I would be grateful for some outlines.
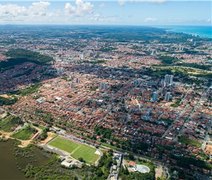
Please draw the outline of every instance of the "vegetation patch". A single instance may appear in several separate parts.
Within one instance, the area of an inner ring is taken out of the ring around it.
[[[37,83],[39,84],[35,84],[24,89],[18,90],[17,93],[18,95],[25,96],[32,94],[36,92],[37,92],[41,85],[42,84]]]
[[[17,97],[9,97],[7,98],[0,96],[0,106],[7,105],[12,105],[16,103],[18,99]]]
[[[185,136],[180,136],[178,139],[179,142],[183,144],[190,145],[200,148],[198,147],[201,147],[201,143],[199,141],[191,139]]]
[[[199,64],[195,63],[180,63],[176,65],[180,66],[189,67],[205,70],[209,70],[209,72],[212,68],[212,65]]]
[[[93,61],[89,61],[89,63],[94,64],[102,64],[106,63],[106,60],[95,60]]]
[[[40,64],[45,64],[53,60],[53,58],[49,56],[38,53],[40,52],[35,52],[30,50],[24,49],[10,49],[10,50],[6,52],[6,56],[11,57],[9,58],[24,59],[28,59],[26,60],[30,61]]]
[[[36,117],[38,117],[42,119],[43,121],[49,125],[52,125],[54,121],[52,114],[48,112],[46,112],[40,109],[36,109],[35,112]]]
[[[171,107],[176,107],[180,106],[181,102],[181,99],[179,99],[174,102],[176,103],[171,104]]]
[[[42,126],[41,130],[42,128],[42,132],[39,137],[40,140],[45,140],[48,136],[48,134],[49,128],[44,127],[44,129]]]
[[[101,126],[96,126],[94,130],[96,134],[103,137],[103,138],[110,139],[112,135],[112,130],[107,128],[105,128]]]
[[[192,67],[177,66],[171,65],[173,66],[154,66],[154,68],[156,68],[153,74],[154,75],[163,75],[164,73],[169,74],[179,75],[180,76],[185,78],[186,77],[192,76],[197,77],[212,78],[212,72],[208,70],[205,70]]]
[[[212,170],[212,165],[209,163],[199,159],[194,158],[196,157],[190,157],[192,156],[188,157],[180,156],[172,155],[172,158],[175,159],[178,166],[184,168],[189,169],[193,169],[192,165],[193,166],[194,166],[198,167],[202,169],[205,169]]]
[[[40,54],[40,53],[24,49],[11,49],[4,54],[8,57],[10,57],[5,61],[1,61],[0,64],[0,71],[4,71],[10,69],[15,67],[13,66],[24,64],[22,63],[31,62],[39,65],[43,65],[47,64],[53,60],[53,58],[49,56]]]
[[[99,49],[99,51],[104,52],[110,52],[116,50],[116,48],[112,47],[103,47]]]
[[[100,161],[99,162],[98,168],[96,172],[96,173],[99,178],[101,177],[101,179],[107,179],[108,176],[110,172],[110,166],[111,168],[113,161],[113,157],[112,159],[113,154],[110,150],[108,153],[104,153]]]
[[[2,130],[6,132],[10,132],[14,131],[16,127],[23,124],[23,122],[19,117],[15,117],[15,116],[10,115],[0,120],[0,130]]]
[[[107,168],[109,163],[113,156],[107,154],[108,158],[104,158],[101,162],[101,166],[96,167],[92,166],[83,166],[82,169],[74,168],[65,168],[61,166],[61,162],[55,154],[49,153],[38,147],[33,145],[29,146],[25,148],[20,148],[17,146],[19,142],[14,140],[9,140],[2,143],[0,140],[0,147],[1,151],[0,156],[0,160],[4,159],[4,161],[6,156],[6,161],[9,166],[5,166],[3,162],[0,171],[1,177],[4,179],[25,179],[24,177],[31,179],[47,180],[45,179],[52,180],[62,180],[79,179],[100,180],[107,179],[108,175],[109,175],[108,171],[105,171],[105,174],[102,174],[101,169]]]
[[[159,59],[162,63],[166,65],[170,65],[178,61],[178,59],[174,57],[166,56],[160,56]]]
[[[155,167],[153,163],[151,162],[146,161],[144,160],[138,159],[136,163],[139,164],[145,165],[146,166],[150,168],[150,172],[148,173],[133,172],[129,172],[127,168],[123,168],[123,167],[121,168],[120,175],[121,179],[125,180],[132,179],[147,180],[154,180],[155,178]]]

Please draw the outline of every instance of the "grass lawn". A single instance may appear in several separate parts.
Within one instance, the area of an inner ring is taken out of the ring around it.
[[[57,148],[65,151],[70,153],[72,157],[76,159],[82,158],[87,162],[85,163],[94,164],[97,159],[99,158],[99,156],[95,154],[96,149],[90,146],[83,144],[72,141],[58,136],[48,144],[50,145]]]
[[[33,85],[21,90],[19,90],[17,94],[22,96],[26,96],[34,93],[38,91],[41,85],[39,84],[35,84]]]
[[[0,130],[2,130],[6,132],[11,132],[19,125],[23,124],[23,123],[19,117],[15,117],[11,115],[8,116],[2,119],[0,119]]]
[[[183,144],[190,145],[200,148],[201,147],[201,143],[200,142],[196,140],[190,139],[188,137],[184,136],[180,136],[178,140],[180,142]]]
[[[29,126],[25,127],[24,129],[22,129],[16,133],[12,135],[14,136],[12,137],[22,140],[29,140],[32,136],[34,134],[38,131],[37,130]]]
[[[7,98],[0,96],[0,106],[3,105],[11,105],[16,103],[18,99],[15,97],[11,97]]]

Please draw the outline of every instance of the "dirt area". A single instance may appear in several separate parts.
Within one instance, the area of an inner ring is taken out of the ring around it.
[[[0,114],[0,119],[6,118],[5,117],[9,114],[5,113],[2,113],[4,114]]]
[[[211,155],[212,155],[212,144],[207,144],[209,145],[206,145],[205,149],[205,153]]]
[[[0,137],[4,138],[5,139],[16,139],[12,137],[13,132],[6,132],[0,131]],[[31,140],[24,141],[18,140],[22,143],[18,146],[23,148],[29,145],[31,141]]]
[[[16,139],[12,137],[13,132],[6,132],[0,131],[0,137],[4,138],[5,139]],[[18,146],[22,148],[26,147],[30,144],[33,139],[32,137],[30,140],[19,140],[21,144],[19,145]]]
[[[41,134],[42,130],[34,126],[32,127],[35,128],[37,131],[37,133],[32,136],[31,139],[27,140],[19,140],[21,143],[22,144],[18,146],[22,148],[23,148],[28,146],[33,140],[35,138],[40,134]]]
[[[24,148],[28,146],[33,140],[35,138],[42,132],[42,130],[34,126],[33,126],[38,132],[32,136],[29,140],[20,140],[19,138],[19,140],[21,144],[17,146],[23,148]],[[8,132],[0,131],[0,137],[3,137],[5,139],[16,139],[12,137],[13,132]]]
[[[10,96],[6,94],[2,94],[1,96],[0,94],[0,97],[6,98],[10,98]]]
[[[24,140],[20,141],[21,143],[21,144],[17,146],[23,148],[24,148],[28,146],[31,142],[31,140],[27,140],[23,141]]]
[[[12,132],[6,132],[0,131],[0,137],[5,137],[3,138],[7,139],[11,138]]]
[[[163,170],[162,166],[158,165],[160,166],[157,166],[156,170],[155,168],[155,177],[156,179],[163,176]]]
[[[53,139],[56,135],[55,133],[49,132],[47,134],[48,136],[45,140],[41,141],[40,144],[45,145],[46,144]]]

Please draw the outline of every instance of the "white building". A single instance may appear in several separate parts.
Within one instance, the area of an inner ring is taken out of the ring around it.
[[[173,85],[173,77],[175,76],[166,74],[165,77],[165,84],[168,85]]]

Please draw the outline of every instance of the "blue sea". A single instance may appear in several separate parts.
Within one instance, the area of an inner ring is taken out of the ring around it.
[[[166,26],[162,27],[164,28],[168,31],[172,32],[176,32],[190,34],[195,36],[199,35],[198,36],[205,38],[212,38],[212,26]]]

